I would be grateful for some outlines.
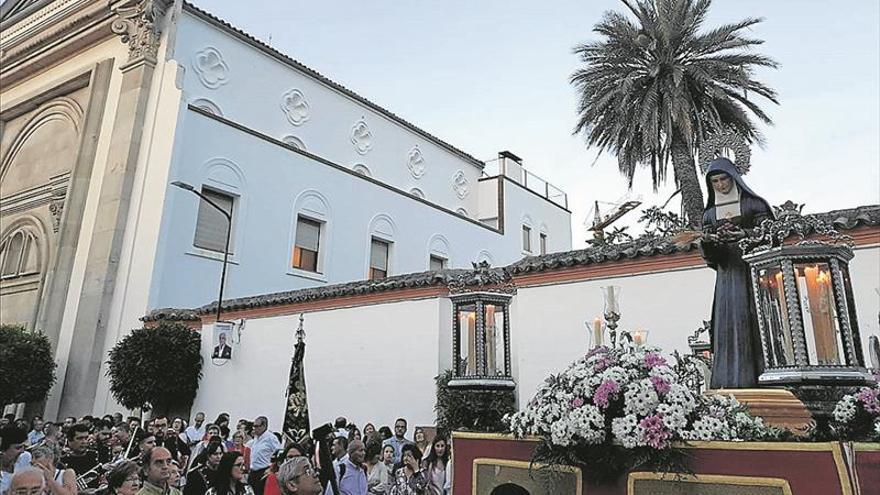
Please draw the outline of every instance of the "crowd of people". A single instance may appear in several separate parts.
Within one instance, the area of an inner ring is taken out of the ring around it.
[[[450,443],[444,435],[437,435],[429,439],[424,429],[416,428],[412,440],[407,438],[408,422],[399,417],[392,427],[368,423],[359,428],[342,417],[297,439],[270,430],[267,418],[240,419],[232,432],[229,414],[222,413],[210,424],[203,412],[197,412],[190,422],[180,417],[157,416],[144,422],[140,417],[125,417],[119,413],[98,418],[87,416],[80,418],[69,417],[59,422],[47,422],[37,415],[28,422],[9,415],[0,421],[0,495],[75,495],[79,493],[96,493],[103,495],[451,495]]]

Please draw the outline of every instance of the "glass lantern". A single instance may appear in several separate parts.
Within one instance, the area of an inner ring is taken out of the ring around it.
[[[453,377],[448,386],[453,387],[488,388],[514,388],[514,382],[511,375],[510,356],[510,346],[509,303],[512,295],[498,293],[474,292],[451,296],[454,314],[453,325]]]
[[[813,241],[806,243],[779,246],[751,253],[743,257],[751,267],[753,289],[765,362],[765,371],[759,378],[760,384],[860,384],[869,381],[862,351],[848,265],[853,256],[853,250],[848,246]]]

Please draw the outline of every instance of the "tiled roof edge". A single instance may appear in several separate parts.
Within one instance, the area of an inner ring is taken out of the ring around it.
[[[185,10],[213,24],[217,25],[234,33],[257,48],[282,61],[292,66],[297,70],[344,94],[427,139],[481,169],[485,168],[485,163],[466,152],[445,141],[373,102],[305,65],[295,59],[276,49],[243,30],[186,0],[183,4]]]
[[[463,269],[451,269],[399,275],[379,280],[363,280],[321,287],[310,288],[225,300],[223,304],[223,311],[238,311],[342,297],[355,296],[404,289],[447,286],[457,283],[463,285],[479,286],[486,283],[507,283],[516,275],[561,269],[576,266],[609,262],[645,257],[691,252],[699,248],[698,242],[677,246],[662,238],[641,238],[630,242],[613,245],[599,246],[578,250],[528,257],[505,267],[492,268],[487,271]],[[844,231],[866,226],[880,226],[880,205],[869,205],[856,208],[811,214],[829,221],[837,228]],[[215,312],[217,302],[212,303],[195,309],[181,309],[165,308],[152,311],[143,321],[149,321],[190,318]]]

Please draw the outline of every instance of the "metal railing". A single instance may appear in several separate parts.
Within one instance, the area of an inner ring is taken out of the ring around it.
[[[504,158],[498,158],[492,160],[486,161],[484,169],[482,173],[482,177],[493,177],[502,175],[521,185],[527,189],[552,202],[568,210],[568,202],[567,193],[547,181],[541,177],[529,171],[516,161]]]

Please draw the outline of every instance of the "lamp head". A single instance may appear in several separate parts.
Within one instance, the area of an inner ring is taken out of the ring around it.
[[[187,183],[180,181],[174,181],[170,184],[185,190],[193,191],[194,187],[191,185]]]

